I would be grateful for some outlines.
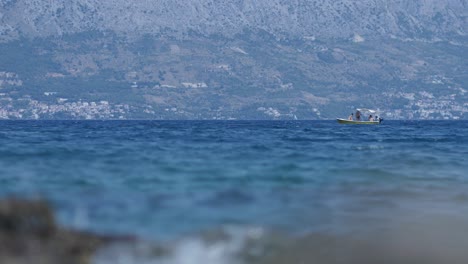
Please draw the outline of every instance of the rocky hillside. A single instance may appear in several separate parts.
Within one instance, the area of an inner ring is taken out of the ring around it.
[[[405,38],[410,37],[443,38],[457,36],[466,34],[467,0],[409,0],[397,1],[377,0],[296,0],[292,1],[278,0],[154,0],[138,1],[116,0],[58,0],[54,1],[32,0],[1,0],[0,5],[1,31],[3,36],[20,34],[30,36],[59,35],[94,30],[127,33],[144,33],[155,34],[172,33],[183,36],[194,32],[207,35],[218,34],[231,37],[246,30],[262,30],[277,36],[315,36],[319,38],[341,38],[357,34],[368,37],[384,37],[395,36]]]
[[[325,119],[346,115],[355,107],[377,107],[390,118],[455,119],[468,118],[468,35],[468,2],[464,0],[403,0],[397,1],[375,0],[218,0],[148,0],[144,1],[110,0],[0,0],[0,118],[77,118],[240,119]]]

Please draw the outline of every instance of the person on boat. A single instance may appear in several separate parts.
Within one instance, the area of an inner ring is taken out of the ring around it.
[[[354,120],[353,115],[353,113],[351,113],[351,114],[348,118],[348,120],[352,120],[350,121]]]
[[[357,109],[356,113],[355,117],[356,115],[356,120],[359,121],[361,121],[361,114],[359,110],[358,111]]]
[[[373,121],[374,120],[372,115],[370,115],[368,119],[368,121]]]

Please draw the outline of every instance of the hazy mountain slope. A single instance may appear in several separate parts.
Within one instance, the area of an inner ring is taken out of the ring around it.
[[[185,34],[191,31],[204,34],[220,34],[231,36],[246,29],[254,30],[261,29],[275,35],[296,36],[306,36],[313,35],[320,38],[337,37],[348,37],[355,33],[372,37],[393,35],[403,37],[442,37],[467,34],[467,0],[406,0],[402,1],[374,0],[203,0],[145,0],[139,1],[117,0],[58,0],[54,1],[32,0],[1,0],[0,5],[1,30],[3,35],[17,33],[35,36],[56,35],[93,30],[107,30],[125,33],[148,33],[155,34],[175,31],[174,34]]]
[[[468,118],[468,73],[467,0],[403,0],[395,1],[373,0],[231,0],[158,0],[148,1],[108,0],[0,0],[0,118],[98,118],[227,119],[231,118],[322,119],[346,115],[355,107],[379,107],[387,118],[446,118],[451,119]]]

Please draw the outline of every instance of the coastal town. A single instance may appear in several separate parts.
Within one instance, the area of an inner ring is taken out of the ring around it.
[[[108,101],[90,102],[85,102],[81,101],[75,102],[67,102],[67,99],[61,99],[55,104],[44,103],[30,98],[22,98],[17,100],[17,102],[23,102],[24,107],[20,108],[14,107],[14,101],[10,98],[6,97],[0,99],[2,105],[0,108],[0,119],[81,119],[125,119],[128,115],[130,108],[129,104],[110,105]]]
[[[221,109],[202,114],[192,113],[179,107],[157,108],[148,104],[136,105],[112,103],[106,100],[94,101],[71,101],[66,98],[57,98],[55,102],[46,102],[35,99],[28,95],[15,99],[4,93],[0,93],[0,120],[10,119],[14,120],[23,119],[69,119],[78,120],[129,119],[199,119],[218,119],[222,120],[237,119],[234,115],[225,115]],[[468,102],[458,104],[452,97],[434,98],[432,94],[428,93],[417,94],[411,93],[400,93],[387,96],[406,98],[408,103],[399,109],[378,109],[386,120],[411,120],[415,119],[430,120],[451,120],[466,119],[468,115]],[[289,112],[283,112],[274,106],[267,106],[256,109],[261,115],[256,118],[267,119],[295,120],[299,118],[296,114]],[[326,110],[311,108],[310,118],[300,117],[299,119],[328,119],[320,114]]]
[[[252,114],[238,113],[230,108],[199,109],[176,104],[171,105],[158,103],[165,100],[147,100],[142,103],[128,102],[114,102],[110,100],[95,99],[97,100],[69,98],[66,94],[55,91],[47,91],[34,95],[28,93],[23,81],[16,73],[0,71],[0,119],[71,119],[75,120],[134,119],[187,119],[230,120],[234,119],[309,120],[321,120],[335,118],[322,114],[329,112],[333,105],[313,101],[321,99],[312,96],[312,100],[299,115],[296,109],[286,111],[277,103],[266,100],[261,106],[255,107]],[[382,117],[388,120],[411,120],[415,119],[430,120],[451,120],[466,119],[468,115],[468,90],[461,88],[447,87],[447,92],[436,95],[428,91],[410,92],[383,92],[382,97],[391,102],[399,102],[399,104],[382,105],[372,106],[378,109]],[[196,89],[208,87],[206,83],[193,83],[181,82],[181,89]],[[173,91],[174,87],[159,86],[155,88],[161,90],[167,89]],[[444,83],[439,80],[433,80],[433,84],[443,87]],[[140,88],[136,82],[129,84],[130,89]],[[153,97],[143,94],[142,98],[151,98]]]

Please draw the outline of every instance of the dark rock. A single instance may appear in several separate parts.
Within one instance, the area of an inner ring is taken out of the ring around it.
[[[133,237],[120,237],[102,236],[84,232],[65,229],[58,227],[55,222],[52,211],[46,202],[42,201],[33,201],[17,199],[8,199],[4,200],[0,200],[0,264],[21,264],[25,263],[46,264],[60,264],[64,263],[73,264],[82,264],[89,263],[91,256],[95,253],[97,249],[112,242],[125,241],[134,241]]]
[[[53,235],[56,230],[56,228],[52,212],[46,203],[42,201],[26,201],[15,199],[8,200],[0,200],[0,232],[14,234],[33,234],[40,237],[45,237]]]

